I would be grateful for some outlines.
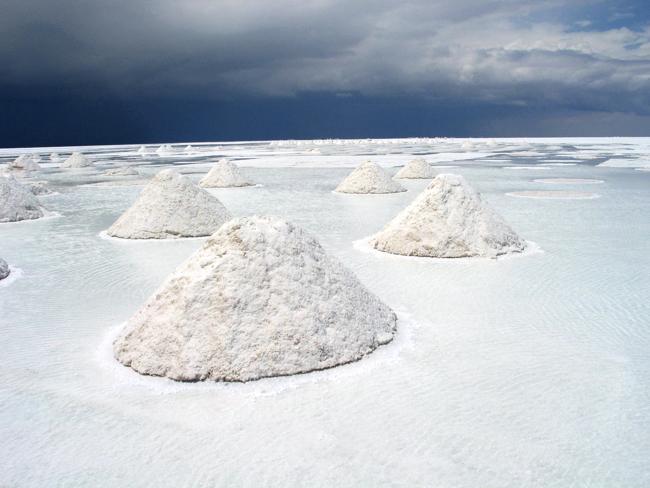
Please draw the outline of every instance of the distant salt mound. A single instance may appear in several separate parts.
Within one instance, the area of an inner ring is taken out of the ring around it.
[[[146,147],[144,146],[140,146],[137,151],[137,153],[143,155],[141,154],[146,154],[148,151]]]
[[[193,152],[194,150],[193,146],[191,145],[187,145],[184,149],[184,151],[190,153],[188,152]]]
[[[267,377],[290,375],[329,368],[361,359],[378,347],[391,341],[396,331],[396,317],[392,310],[366,289],[351,272],[327,254],[317,241],[295,225],[274,217],[236,218],[225,224],[196,252],[177,268],[129,321],[114,343],[113,350],[117,360],[142,374],[166,377],[182,381],[249,381]]]
[[[102,174],[105,176],[135,176],[141,174],[137,170],[131,167],[127,166],[119,166],[121,167],[112,168],[107,170]]]
[[[199,182],[199,186],[206,188],[244,187],[253,185],[242,175],[238,166],[228,160],[222,159],[212,167],[205,177]]]
[[[403,192],[407,190],[395,181],[378,165],[369,161],[366,161],[353,170],[338,186],[335,191],[340,193],[363,194],[381,194]]]
[[[0,259],[0,280],[2,280],[8,277],[10,273],[10,269],[7,263],[1,257]]]
[[[44,212],[38,201],[31,191],[22,185],[13,176],[7,177],[0,177],[0,222],[4,223],[9,222],[15,222],[25,220],[31,220],[40,218],[44,216]]]
[[[156,153],[160,156],[168,155],[173,154],[174,150],[172,146],[168,144],[164,144],[159,147],[156,151]]]
[[[54,193],[49,186],[47,182],[43,181],[34,181],[26,184],[26,186],[33,195],[49,195]]]
[[[78,152],[74,152],[61,164],[61,168],[73,168],[71,169],[80,168],[92,167],[94,166],[93,162],[88,159],[83,153]]]
[[[158,239],[207,236],[215,232],[231,216],[218,199],[196,186],[187,178],[170,169],[160,171],[143,190],[134,204],[108,229],[107,234],[111,236],[129,239]]]
[[[49,157],[51,162],[57,162],[61,159],[59,154],[55,152],[52,152]]]
[[[479,194],[474,191],[461,175],[442,174],[437,176],[425,190],[405,209],[399,214],[380,232],[371,238],[371,245],[378,250],[400,255],[448,258],[471,257],[496,257],[504,254],[523,251],[526,245],[505,222],[481,201]]]
[[[429,179],[435,177],[435,173],[432,168],[424,159],[419,158],[411,161],[401,168],[395,176],[395,178],[402,179]]]
[[[14,170],[35,171],[41,168],[37,161],[35,161],[31,155],[26,154],[22,154],[16,158],[13,162],[9,163],[9,168]]]

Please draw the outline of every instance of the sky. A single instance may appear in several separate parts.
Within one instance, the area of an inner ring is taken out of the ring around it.
[[[280,139],[295,138],[445,136],[455,137],[582,136],[650,136],[650,6],[647,0],[300,0],[0,0],[0,147]]]

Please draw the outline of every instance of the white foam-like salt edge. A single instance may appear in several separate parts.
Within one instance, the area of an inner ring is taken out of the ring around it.
[[[6,287],[8,286],[23,276],[23,272],[22,269],[14,267],[9,265],[10,274],[5,278],[0,281],[0,287]]]
[[[540,183],[555,185],[582,185],[599,184],[603,184],[604,180],[597,179],[583,178],[538,178],[533,180],[533,182]]]
[[[254,184],[252,185],[239,186],[217,187],[200,187],[206,190],[226,190],[247,189],[263,187],[265,186],[262,184]]]
[[[527,166],[504,166],[503,169],[522,170],[548,170],[553,169],[553,168],[546,166],[531,165]]]
[[[552,191],[552,193],[559,196],[545,195],[523,194],[520,192],[509,192],[504,194],[507,196],[518,198],[540,199],[545,200],[590,200],[600,198],[602,195],[595,193],[583,192],[586,193],[584,196],[561,196],[558,194],[559,190],[557,191]],[[539,193],[544,193],[544,191],[539,191]]]
[[[487,262],[500,261],[544,253],[540,246],[536,242],[525,240],[527,245],[524,251],[519,253],[509,253],[493,258],[481,256],[450,258],[422,256],[410,256],[395,254],[377,250],[370,245],[370,240],[374,239],[374,235],[353,241],[353,248],[359,251],[379,257],[388,259],[409,260],[415,260],[421,262],[451,263],[460,262],[475,262],[480,261]]]
[[[343,378],[363,376],[367,375],[376,369],[399,361],[402,352],[413,348],[412,333],[425,322],[415,321],[408,312],[392,307],[398,318],[396,332],[392,341],[380,346],[371,353],[358,360],[326,369],[292,375],[263,378],[247,382],[216,382],[212,381],[180,382],[164,377],[142,375],[131,368],[123,365],[114,357],[112,345],[126,323],[118,324],[108,329],[94,353],[94,358],[100,368],[109,374],[118,384],[145,388],[156,394],[172,394],[186,391],[223,392],[227,391],[244,392],[256,396],[265,396],[274,395],[290,389],[295,389],[302,386],[327,382],[335,382]]]
[[[111,236],[107,234],[107,230],[103,230],[96,235],[100,238],[109,241],[118,242],[128,244],[136,243],[153,242],[153,243],[160,242],[181,242],[197,240],[204,240],[210,237],[210,235],[189,237],[167,238],[160,239],[154,238],[149,239],[133,238],[123,238],[119,237]]]
[[[0,225],[21,225],[27,223],[40,222],[45,220],[49,220],[57,218],[62,217],[61,213],[53,211],[43,210],[44,214],[43,216],[36,219],[26,219],[13,222],[0,222]]]
[[[403,195],[410,191],[405,185],[406,191],[393,192],[383,193],[353,193],[337,192],[336,190],[332,190],[331,193],[337,195],[354,198],[359,196],[364,197],[369,196],[373,197]],[[419,179],[410,179],[413,181],[417,181]]]

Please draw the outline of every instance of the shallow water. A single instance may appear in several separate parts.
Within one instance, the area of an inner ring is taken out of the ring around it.
[[[503,260],[409,260],[360,251],[353,243],[376,232],[428,185],[426,180],[403,180],[408,192],[391,195],[340,195],[331,192],[355,162],[376,153],[391,173],[414,155],[463,152],[453,140],[442,148],[404,141],[390,146],[374,143],[317,146],[323,155],[304,155],[305,149],[260,144],[207,147],[200,156],[140,157],[129,147],[93,149],[101,168],[76,172],[47,167],[37,178],[48,180],[59,193],[41,200],[61,217],[0,226],[0,255],[23,274],[0,290],[0,330],[3,348],[0,362],[0,486],[329,486],[578,487],[597,486],[639,488],[650,486],[650,257],[650,174],[625,168],[595,167],[609,157],[648,152],[649,140],[564,141],[568,147],[545,151],[545,143],[529,139],[472,148],[475,160],[449,159],[466,178],[523,238],[537,243],[544,252]],[[360,362],[320,373],[233,385],[180,384],[163,379],[143,378],[111,360],[109,339],[175,267],[201,245],[202,241],[130,242],[102,239],[100,235],[137,196],[142,187],[99,174],[108,167],[132,161],[145,176],[173,163],[197,181],[215,159],[225,155],[245,161],[243,172],[262,187],[212,190],[235,215],[270,213],[288,218],[309,230],[374,292],[398,311],[400,328],[397,340]],[[532,181],[544,172],[544,178],[599,179],[597,200],[546,200],[508,197],[505,193],[548,190],[548,184]],[[542,171],[512,171],[503,167],[533,165],[552,160],[575,161],[575,166],[553,166]],[[1,150],[5,162],[13,151]]]

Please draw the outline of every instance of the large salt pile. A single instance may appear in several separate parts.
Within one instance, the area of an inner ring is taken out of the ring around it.
[[[1,280],[8,277],[10,273],[10,270],[8,264],[1,257],[0,259],[0,280]]]
[[[461,175],[441,174],[436,177],[427,188],[405,209],[399,214],[380,232],[371,238],[371,245],[378,250],[400,255],[451,258],[476,256],[487,257],[495,257],[503,254],[523,251],[526,245],[508,225],[482,201],[479,195],[467,183]]]
[[[91,167],[95,165],[82,153],[78,152],[74,152],[59,166],[62,168],[78,168]]]
[[[7,177],[0,177],[0,222],[13,222],[25,220],[33,220],[44,216],[43,210],[35,196],[15,179],[11,176]]]
[[[411,161],[401,168],[395,176],[395,178],[404,179],[429,179],[435,177],[435,173],[431,167],[424,159],[419,158]]]
[[[241,173],[238,167],[233,163],[222,158],[219,162],[214,165],[203,179],[199,182],[199,186],[207,188],[242,187],[253,185]]]
[[[395,181],[378,165],[370,161],[366,161],[353,170],[338,186],[335,191],[341,193],[368,194],[380,194],[402,192],[407,190]]]
[[[108,229],[107,234],[115,237],[135,239],[157,239],[208,236],[217,230],[231,216],[218,199],[196,186],[187,178],[170,169],[160,171],[143,190],[134,204]]]
[[[168,377],[179,381],[247,381],[268,377],[290,375],[328,368],[358,360],[392,339],[396,329],[396,315],[361,284],[356,277],[337,260],[327,255],[318,242],[295,225],[274,217],[235,218],[225,224],[195,253],[177,268],[126,325],[114,343],[114,355],[120,362],[142,374]]]
[[[40,165],[35,161],[31,155],[23,154],[19,156],[13,161],[9,163],[9,168],[13,169],[29,171],[34,171],[40,169]]]

